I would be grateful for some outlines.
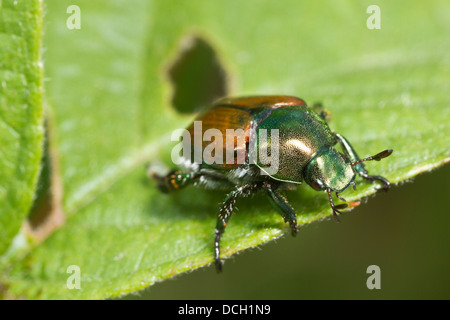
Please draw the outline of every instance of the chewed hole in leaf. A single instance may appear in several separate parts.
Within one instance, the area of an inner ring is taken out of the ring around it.
[[[48,119],[45,120],[45,133],[43,151],[41,162],[41,169],[38,181],[35,198],[29,213],[25,224],[28,235],[39,241],[44,239],[63,223],[64,217],[61,206],[62,187],[60,180],[57,160],[51,150],[51,145]]]
[[[180,113],[190,113],[197,112],[217,99],[226,95],[228,90],[227,85],[227,75],[217,56],[216,52],[210,44],[200,37],[191,35],[182,40],[179,54],[174,63],[169,67],[167,72],[173,88],[172,104]]]

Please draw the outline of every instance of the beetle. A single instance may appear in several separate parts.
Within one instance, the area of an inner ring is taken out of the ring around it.
[[[293,236],[298,232],[297,214],[280,191],[292,189],[304,182],[316,190],[326,192],[335,219],[348,204],[336,205],[331,197],[333,191],[340,200],[346,200],[338,195],[351,185],[356,190],[355,180],[356,174],[367,180],[382,182],[384,191],[390,188],[390,183],[385,177],[369,175],[363,162],[371,160],[379,161],[392,153],[391,148],[372,156],[361,159],[347,139],[330,129],[327,122],[328,114],[319,103],[309,108],[303,99],[291,96],[249,96],[236,98],[222,98],[197,117],[191,126],[187,129],[191,138],[188,142],[188,147],[204,152],[208,146],[229,156],[231,151],[231,162],[221,163],[204,158],[199,161],[190,156],[183,159],[185,170],[174,170],[166,175],[152,174],[162,192],[169,193],[192,184],[214,189],[227,188],[231,190],[220,205],[215,229],[214,254],[216,269],[222,272],[223,262],[220,257],[220,241],[234,209],[237,198],[250,196],[259,190],[263,190],[274,208],[290,226]],[[201,139],[208,129],[214,129],[223,135],[211,142]],[[276,153],[276,162],[267,167],[267,154]],[[241,137],[230,139],[230,131],[235,132],[240,129]],[[201,129],[196,131],[195,122],[201,123]],[[272,132],[269,139],[264,139],[268,131]],[[335,149],[336,145],[340,145],[342,153]],[[254,158],[265,152],[266,156]],[[277,151],[272,153],[274,145]]]

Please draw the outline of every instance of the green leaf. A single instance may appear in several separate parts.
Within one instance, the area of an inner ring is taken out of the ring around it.
[[[173,88],[167,74],[188,39],[198,37],[215,50],[218,62],[227,75],[231,95],[265,94],[289,94],[303,97],[309,104],[320,100],[332,114],[331,128],[348,138],[361,156],[368,156],[388,148],[394,149],[393,156],[367,165],[371,173],[385,176],[395,184],[447,162],[449,158],[449,112],[448,80],[450,76],[450,45],[447,41],[450,25],[445,13],[449,8],[448,2],[418,3],[381,1],[381,30],[369,30],[366,26],[368,1],[319,3],[286,1],[281,5],[272,1],[247,1],[238,5],[229,1],[155,1],[136,1],[131,4],[117,1],[77,1],[81,14],[81,29],[70,30],[66,26],[68,1],[47,1],[45,45],[46,94],[52,112],[53,148],[57,155],[63,194],[62,207],[67,221],[43,242],[25,249],[10,262],[2,277],[7,297],[46,298],[106,298],[140,290],[168,277],[212,263],[215,216],[224,193],[190,188],[168,195],[160,194],[145,173],[145,163],[161,159],[170,166],[170,132],[187,125],[193,117],[179,114],[170,105]],[[226,257],[282,236],[289,229],[261,194],[252,199],[239,199],[239,210],[229,223],[222,244],[222,256]],[[297,191],[288,192],[287,196],[298,213],[299,224],[304,224],[331,216],[327,196],[302,185]],[[373,194],[377,187],[358,178],[356,192],[349,190],[342,195],[350,202]],[[68,289],[76,274],[68,274],[68,267],[74,265],[80,268],[81,289]]]
[[[43,109],[42,104],[42,65],[40,56],[42,35],[42,4],[38,1],[0,1],[0,205],[0,255],[7,249],[25,219],[32,202],[39,169],[43,137],[42,120]]]

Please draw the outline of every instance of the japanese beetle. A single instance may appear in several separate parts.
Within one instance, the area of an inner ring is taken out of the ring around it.
[[[333,191],[339,199],[346,201],[338,195],[351,185],[356,189],[354,181],[357,174],[370,181],[381,181],[385,190],[389,189],[391,183],[383,177],[369,175],[362,162],[370,160],[380,160],[390,155],[393,150],[385,150],[371,157],[360,159],[353,147],[342,135],[332,132],[327,123],[327,114],[319,104],[310,109],[302,99],[290,96],[255,96],[249,97],[221,99],[200,115],[188,129],[189,134],[188,145],[194,152],[199,150],[203,152],[208,148],[229,156],[231,151],[231,161],[215,162],[206,157],[199,160],[190,156],[184,158],[185,171],[175,170],[164,176],[153,174],[161,191],[168,193],[191,184],[200,185],[211,188],[226,188],[233,189],[226,196],[219,209],[215,232],[214,252],[216,268],[221,272],[223,263],[220,258],[220,239],[231,216],[238,197],[245,197],[263,189],[273,206],[289,224],[293,235],[298,232],[296,213],[284,197],[279,191],[292,188],[304,181],[315,190],[327,192],[333,215],[336,219],[340,209],[347,207],[346,204],[335,205],[332,198]],[[205,141],[202,137],[210,128],[222,135],[211,142]],[[272,148],[276,143],[276,163],[267,168],[267,153],[272,155]],[[241,130],[241,136],[230,140],[230,132]],[[271,131],[271,139],[262,139],[264,131],[267,138],[267,130]],[[341,146],[343,154],[334,148],[337,144]],[[266,155],[255,159],[258,154]],[[210,158],[216,157],[210,153]],[[200,122],[200,127],[195,127]]]

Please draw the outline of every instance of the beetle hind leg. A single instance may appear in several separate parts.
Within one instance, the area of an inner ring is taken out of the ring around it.
[[[156,173],[152,173],[151,176],[157,183],[158,189],[164,193],[169,193],[185,187],[193,183],[197,179],[202,175],[198,172],[190,173],[183,173],[178,170],[174,170],[164,176],[162,176]]]

